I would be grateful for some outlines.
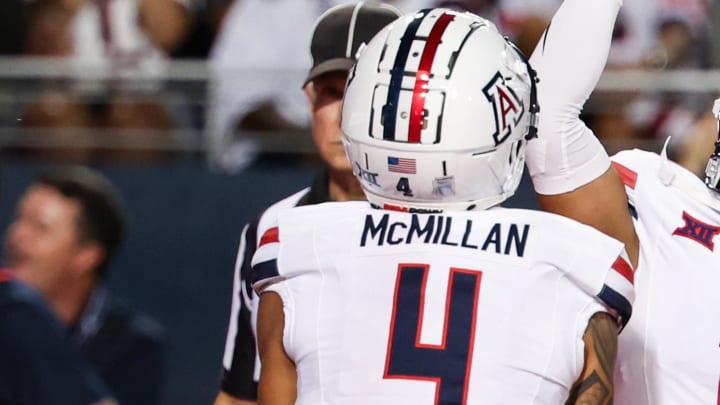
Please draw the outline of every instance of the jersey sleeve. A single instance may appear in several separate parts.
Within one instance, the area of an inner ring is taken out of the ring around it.
[[[99,378],[82,359],[80,352],[64,331],[59,322],[46,310],[38,304],[28,303],[18,303],[4,306],[0,312],[0,372],[0,402],[5,403],[3,396],[10,396],[9,403],[59,405],[88,405],[111,397],[109,391]]]
[[[662,158],[655,153],[634,149],[622,151],[612,156],[612,163],[622,180],[629,200],[631,212],[635,211],[639,201],[642,185],[659,178],[662,164]],[[633,217],[638,217],[635,213]]]
[[[617,316],[619,325],[622,329],[628,322],[632,314],[632,307],[635,298],[634,285],[634,272],[627,253],[624,249],[612,265],[606,276],[600,291],[597,296],[605,305],[614,310]]]
[[[279,237],[280,233],[279,224],[269,228],[262,236],[258,244],[258,248],[252,260],[252,273],[251,280],[253,288],[259,295],[266,286],[282,279],[278,267],[278,255],[280,247],[280,241]]]
[[[317,271],[318,267],[314,255],[313,235],[314,229],[310,223],[299,226],[280,220],[278,225],[268,229],[261,237],[257,251],[253,257],[252,274],[252,285],[257,294],[260,294],[269,286],[289,278],[295,277],[303,273]]]
[[[563,255],[557,258],[558,265],[577,285],[589,294],[593,296],[618,315],[621,326],[627,323],[632,313],[632,306],[635,297],[634,290],[634,277],[633,270],[623,244],[616,240],[601,233],[593,228],[565,218],[556,218],[560,221],[552,227],[556,234],[561,233],[564,240],[558,242],[565,246]]]
[[[352,203],[325,203],[316,205],[297,207],[284,210],[278,214],[276,225],[270,227],[262,236],[258,244],[258,249],[253,258],[252,280],[255,291],[259,294],[270,284],[311,272],[318,272],[320,268],[316,254],[316,238],[327,237],[321,232],[325,225],[344,220],[352,206],[358,206]]]
[[[537,72],[539,79],[537,84],[538,102],[540,106],[540,117],[538,123],[538,138],[528,142],[526,161],[535,189],[539,194],[552,195],[570,192],[593,181],[607,171],[610,161],[603,146],[578,116],[599,79],[605,65],[610,47],[613,27],[621,5],[622,0],[603,0],[590,2],[579,0],[564,0],[530,58],[530,64]]]

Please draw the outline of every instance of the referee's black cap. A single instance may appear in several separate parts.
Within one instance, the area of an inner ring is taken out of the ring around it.
[[[323,74],[335,71],[348,71],[354,64],[356,54],[361,44],[369,42],[373,36],[388,24],[401,16],[400,11],[389,5],[371,2],[358,2],[360,3],[339,5],[329,9],[319,17],[314,28],[310,48],[313,61],[313,65],[304,81],[303,86]]]

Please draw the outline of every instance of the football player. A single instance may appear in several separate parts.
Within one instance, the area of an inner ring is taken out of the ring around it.
[[[538,98],[543,111],[539,124],[539,137],[528,145],[528,164],[541,207],[592,225],[625,242],[632,261],[637,269],[635,276],[637,298],[633,317],[619,339],[615,403],[639,405],[718,404],[718,374],[720,370],[720,324],[716,321],[720,315],[720,297],[714,289],[720,282],[720,250],[716,246],[720,232],[720,145],[707,165],[705,184],[692,173],[669,160],[664,150],[659,154],[638,150],[622,151],[609,159],[602,146],[580,119],[578,115],[605,66],[615,20],[622,0],[565,0],[530,60],[539,75]]]
[[[503,208],[498,205],[515,192],[524,168],[525,144],[534,134],[534,116],[537,110],[533,71],[515,46],[503,37],[492,23],[472,14],[440,9],[427,9],[403,17],[387,26],[363,49],[348,79],[341,118],[347,154],[369,202],[329,203],[279,211],[276,225],[263,233],[253,260],[253,287],[259,293],[258,342],[262,365],[258,396],[262,404],[507,404],[612,403],[612,377],[618,328],[630,317],[633,296],[632,271],[621,243],[592,228],[563,217],[536,211]]]

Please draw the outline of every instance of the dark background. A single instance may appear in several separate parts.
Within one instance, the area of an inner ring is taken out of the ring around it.
[[[269,204],[310,184],[319,164],[300,160],[276,157],[261,159],[240,174],[230,175],[209,171],[204,163],[190,159],[161,165],[111,165],[93,166],[113,180],[123,195],[128,214],[128,236],[110,270],[109,287],[116,294],[152,316],[164,326],[167,337],[167,374],[163,398],[163,404],[184,405],[211,404],[218,389],[227,323],[230,308],[234,262],[242,226]],[[0,174],[0,227],[3,235],[14,213],[15,204],[23,191],[47,164],[18,160],[4,160]],[[526,175],[517,194],[504,205],[514,207],[538,207],[530,183]]]

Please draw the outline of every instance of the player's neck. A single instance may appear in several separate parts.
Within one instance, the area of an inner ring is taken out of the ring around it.
[[[330,170],[329,177],[328,192],[331,201],[358,201],[367,200],[358,181],[351,171],[334,171]]]

